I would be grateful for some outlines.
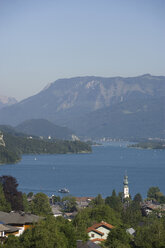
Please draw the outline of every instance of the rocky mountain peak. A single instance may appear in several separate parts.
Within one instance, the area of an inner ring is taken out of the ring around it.
[[[5,146],[5,143],[3,138],[3,134],[0,130],[0,146]]]
[[[17,100],[13,97],[4,96],[0,95],[0,108],[7,106],[13,105],[13,104],[17,103]]]

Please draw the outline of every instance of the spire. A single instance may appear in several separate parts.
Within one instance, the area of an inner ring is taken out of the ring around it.
[[[125,171],[125,174],[123,183],[124,185],[128,185],[128,180],[127,171]]]
[[[127,171],[125,171],[124,181],[123,182],[124,186],[123,191],[123,199],[128,198],[129,198],[129,193],[128,180]]]

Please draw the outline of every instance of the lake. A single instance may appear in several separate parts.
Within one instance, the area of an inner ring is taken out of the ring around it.
[[[58,190],[65,187],[69,189],[72,196],[95,196],[100,193],[104,197],[111,195],[113,189],[120,193],[123,189],[123,178],[126,170],[128,176],[130,192],[132,196],[140,192],[143,197],[146,197],[148,188],[152,186],[158,186],[165,195],[165,150],[146,150],[131,148],[127,147],[128,142],[112,142],[101,146],[94,146],[91,154],[39,155],[24,155],[18,164],[0,165],[0,175],[10,175],[15,177],[19,184],[19,190],[27,193],[31,191],[35,193],[39,192],[43,192],[49,195],[56,194],[54,195],[59,195]]]

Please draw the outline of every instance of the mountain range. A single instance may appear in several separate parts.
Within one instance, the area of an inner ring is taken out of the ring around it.
[[[94,138],[107,137],[129,138],[132,137],[165,137],[165,76],[154,76],[146,74],[141,76],[124,78],[120,77],[107,78],[91,76],[70,78],[68,79],[60,79],[50,84],[37,94],[13,105],[0,110],[0,124],[9,124],[15,126],[19,125],[21,122],[32,119],[45,119],[52,122],[57,125],[63,126],[75,131],[77,135],[85,136]]]

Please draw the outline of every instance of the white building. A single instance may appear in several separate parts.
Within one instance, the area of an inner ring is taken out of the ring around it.
[[[123,194],[123,199],[129,198],[129,192],[128,181],[128,177],[126,174],[124,177],[123,185],[124,183]]]
[[[102,222],[95,224],[87,229],[87,232],[90,240],[95,243],[100,243],[101,241],[105,241],[107,239],[108,235],[112,228],[113,230],[114,226],[103,221]]]

